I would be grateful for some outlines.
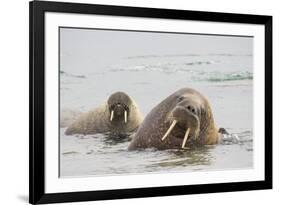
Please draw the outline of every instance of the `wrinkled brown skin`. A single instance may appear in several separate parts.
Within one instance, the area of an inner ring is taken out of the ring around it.
[[[80,134],[89,135],[87,134],[106,133],[116,135],[129,135],[137,129],[141,123],[143,119],[142,115],[137,105],[132,98],[131,98],[126,94],[122,92],[118,92],[111,95],[106,103],[83,114],[66,129],[65,134],[67,135]],[[130,111],[129,110],[126,124],[124,121],[123,113],[121,113],[119,117],[115,114],[113,121],[110,121],[110,114],[111,112],[110,107],[113,102],[120,102],[125,104],[129,107]]]
[[[155,107],[151,111],[145,118],[143,122],[137,131],[135,135],[128,148],[129,150],[133,150],[149,148],[155,148],[160,150],[167,149],[181,149],[182,144],[184,135],[187,127],[191,127],[191,134],[193,137],[187,142],[186,147],[190,143],[201,145],[210,145],[218,143],[219,136],[218,130],[215,125],[210,105],[207,99],[201,94],[197,91],[193,89],[188,88],[184,88],[177,91],[168,97]],[[173,119],[173,116],[171,119],[171,114],[175,108],[182,109],[182,106],[178,106],[181,102],[178,101],[184,96],[184,102],[188,101],[194,103],[192,104],[198,108],[197,120],[192,121],[193,117],[188,117],[187,116],[185,120],[185,114],[181,119],[188,125],[181,130],[180,128],[173,129],[173,130],[163,142],[161,139],[164,135],[170,126]],[[196,124],[193,122],[199,122]]]

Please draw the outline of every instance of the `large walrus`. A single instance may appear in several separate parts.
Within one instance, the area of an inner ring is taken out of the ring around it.
[[[129,146],[129,150],[143,149],[145,148],[168,149],[183,149],[188,147],[189,145],[194,144],[209,145],[218,143],[219,135],[218,129],[216,128],[211,108],[207,99],[199,92],[193,89],[188,88],[184,88],[177,91],[168,97],[150,111],[137,131],[132,141]]]
[[[83,114],[66,129],[65,133],[66,135],[79,134],[84,134],[109,133],[115,135],[129,135],[138,128],[141,123],[143,119],[142,115],[137,105],[133,99],[123,92],[116,92],[109,97],[106,103],[88,112]]]

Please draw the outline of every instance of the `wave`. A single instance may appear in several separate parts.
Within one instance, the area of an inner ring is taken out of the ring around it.
[[[60,73],[62,75],[70,77],[79,78],[86,78],[86,76],[82,75],[72,74],[61,70]]]
[[[232,57],[236,57],[240,56],[250,57],[254,55],[250,54],[243,54],[225,53],[216,53],[202,54],[190,53],[188,54],[172,54],[160,55],[156,55],[150,54],[152,55],[145,55],[129,56],[125,58],[128,59],[139,59],[156,58],[163,58],[180,57],[188,57],[205,56],[219,56]]]
[[[183,64],[189,66],[196,65],[204,65],[205,63],[205,65],[218,63],[220,61],[196,61],[192,62],[185,63]]]
[[[219,56],[234,57],[244,57],[242,56],[246,57],[250,57],[254,55],[250,54],[240,54],[226,53],[210,53],[206,55],[209,56]]]
[[[139,65],[124,67],[116,67],[110,70],[110,71],[114,72],[125,71],[135,72],[146,71],[152,71],[169,72],[167,73],[183,71],[184,72],[188,72],[192,71],[188,68],[186,68],[190,66],[203,65],[208,65],[212,64],[219,63],[219,61],[211,60],[209,61],[193,61],[181,63],[157,63],[150,65]]]
[[[227,134],[223,134],[220,141],[220,144],[226,145],[237,144],[242,144],[251,143],[253,142],[252,131],[243,131],[245,132],[235,133]]]
[[[133,59],[148,58],[158,58],[173,57],[182,57],[197,56],[202,56],[199,54],[168,54],[166,55],[146,55],[130,56],[126,58],[129,59]]]
[[[153,65],[142,65],[123,67],[111,69],[110,72],[160,72],[168,74],[183,73],[187,73],[187,80],[196,81],[201,81],[218,82],[227,81],[248,80],[253,80],[253,73],[248,71],[218,71],[220,70],[215,71],[206,69],[206,67],[201,68],[199,66],[195,69],[191,66],[206,65],[217,63],[219,61],[192,61],[194,62],[189,62],[181,64],[165,63],[160,63]]]
[[[208,75],[200,77],[196,80],[201,81],[220,82],[224,81],[228,81],[245,80],[252,80],[253,78],[253,74],[250,72],[241,71],[239,72],[235,72],[223,73],[217,72],[209,73]]]

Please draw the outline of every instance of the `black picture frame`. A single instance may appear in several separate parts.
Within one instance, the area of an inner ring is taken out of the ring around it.
[[[208,193],[251,190],[272,189],[272,16],[223,13],[192,11],[163,9],[100,5],[73,3],[52,2],[40,1],[32,1],[29,5],[30,18],[29,20],[30,28],[29,35],[30,49],[29,53],[30,69],[29,73],[30,81],[29,89],[30,95],[29,119],[30,125],[29,130],[30,134],[29,151],[29,203],[34,204],[86,201],[97,200],[115,199],[147,197]],[[265,180],[261,181],[255,181],[228,183],[175,186],[146,188],[125,189],[100,191],[92,191],[64,193],[45,193],[45,149],[44,142],[45,134],[45,75],[44,40],[45,12],[54,12],[84,14],[91,14],[117,16],[129,16],[134,17],[191,20],[215,22],[237,23],[250,24],[257,24],[265,26],[265,116]]]

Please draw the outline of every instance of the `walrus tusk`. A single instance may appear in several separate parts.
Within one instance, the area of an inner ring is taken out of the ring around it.
[[[186,131],[183,141],[182,146],[182,148],[184,148],[186,143],[189,136],[190,129],[189,127]]]
[[[124,120],[126,124],[127,122],[127,111],[125,109],[124,116]]]
[[[162,138],[161,140],[163,141],[169,134],[172,130],[175,125],[176,125],[177,121],[175,120],[174,119],[171,125],[165,134]]]
[[[110,121],[112,121],[114,116],[114,111],[112,110],[111,112]]]

